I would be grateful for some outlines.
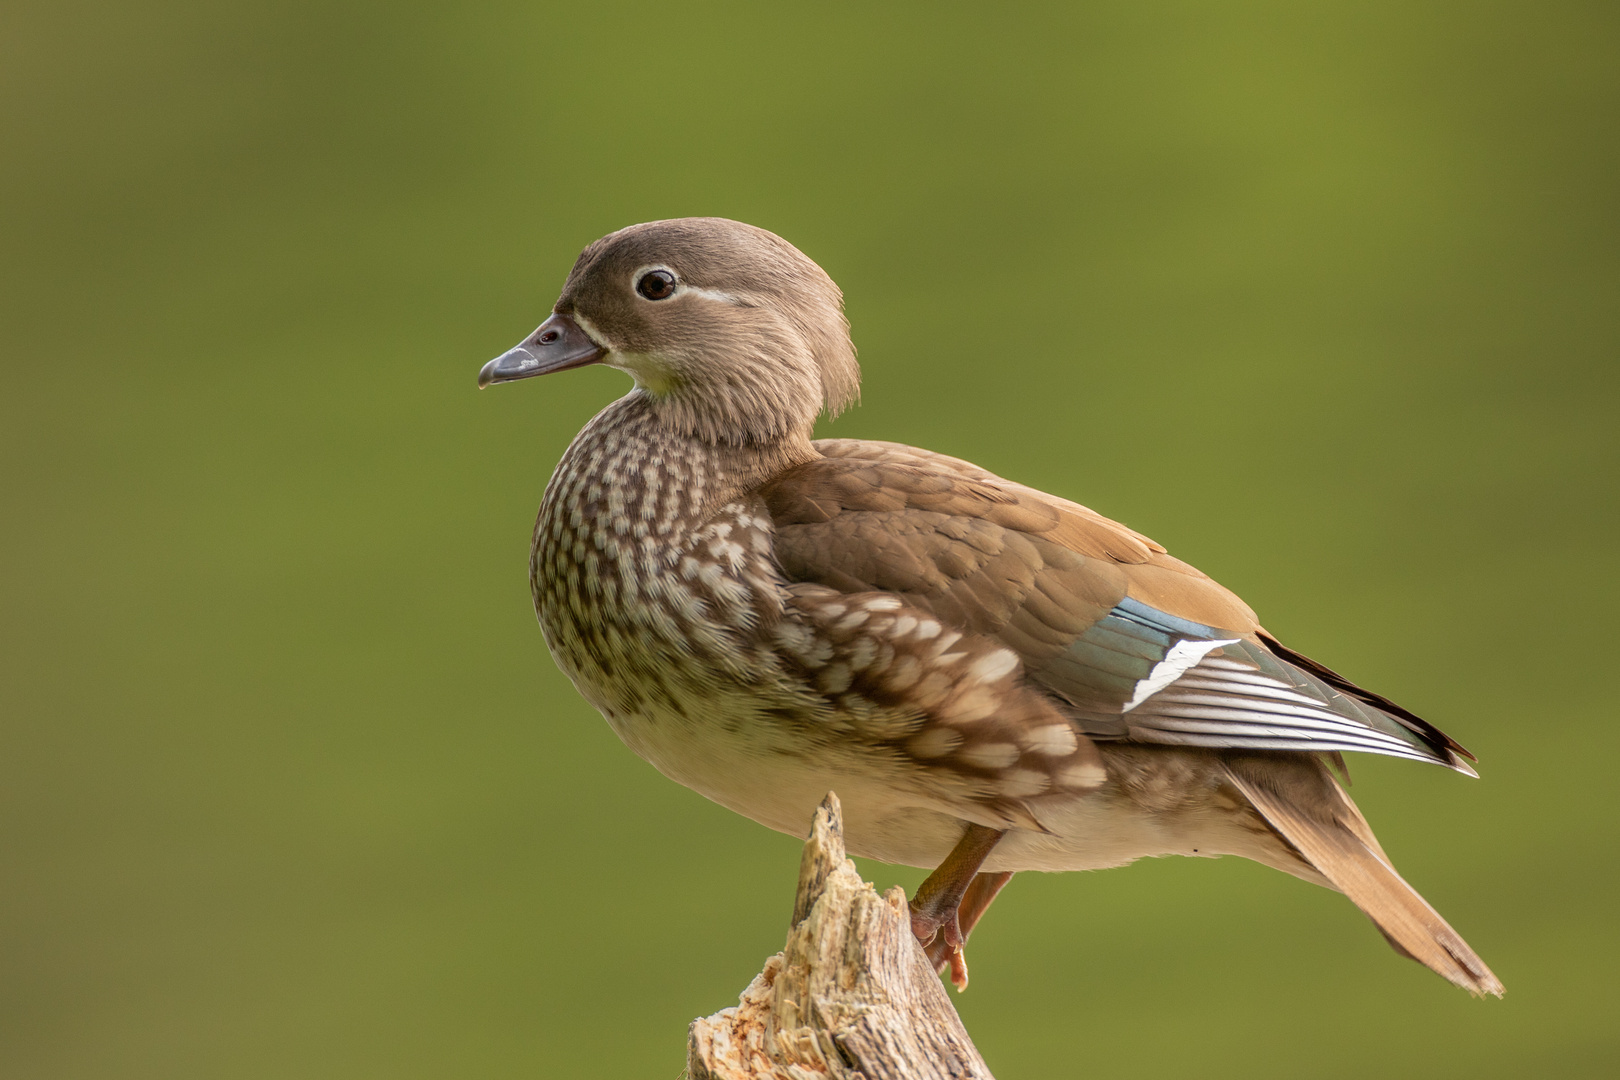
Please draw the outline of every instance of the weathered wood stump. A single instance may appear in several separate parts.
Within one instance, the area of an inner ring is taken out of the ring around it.
[[[770,958],[741,996],[739,1005],[691,1023],[688,1040],[688,1075],[691,1080],[992,1080],[991,1074],[968,1035],[943,986],[912,934],[905,892],[895,887],[882,896],[860,877],[846,856],[839,800],[830,792],[815,813],[803,855],[790,932],[784,950]]]

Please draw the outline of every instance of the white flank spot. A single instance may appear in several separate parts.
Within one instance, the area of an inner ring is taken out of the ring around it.
[[[1184,640],[1176,643],[1147,676],[1136,683],[1132,699],[1123,707],[1122,712],[1129,713],[1154,694],[1172,684],[1209,653],[1224,646],[1237,643],[1238,639],[1209,641]]]
[[[868,611],[856,610],[846,615],[833,626],[834,632],[847,632],[865,623],[869,617]]]
[[[920,664],[914,656],[902,655],[895,660],[886,680],[887,689],[892,693],[899,693],[911,687],[920,677],[922,673]]]
[[[978,687],[952,701],[946,711],[946,718],[953,724],[972,723],[986,718],[994,712],[997,704],[996,697],[983,687]]]
[[[1009,650],[999,648],[975,661],[968,670],[969,677],[984,682],[995,682],[1008,674],[1018,665],[1018,656]]]
[[[1074,752],[1078,745],[1076,736],[1073,730],[1065,724],[1053,724],[1036,729],[1028,734],[1027,745],[1031,751],[1043,755],[1057,757],[1066,756]]]
[[[957,755],[958,759],[969,766],[990,770],[1001,770],[1012,766],[1019,758],[1017,747],[1004,743],[986,743],[974,745],[960,751]]]
[[[821,688],[828,694],[841,694],[848,690],[852,679],[852,672],[850,667],[847,663],[837,662],[830,665],[822,671],[819,680]]]
[[[930,728],[911,739],[907,745],[913,755],[926,759],[937,758],[949,753],[962,743],[964,737],[959,733],[950,729]]]
[[[1089,788],[1101,785],[1107,778],[1106,770],[1094,763],[1087,762],[1070,766],[1057,774],[1054,779],[1062,786],[1073,788]]]

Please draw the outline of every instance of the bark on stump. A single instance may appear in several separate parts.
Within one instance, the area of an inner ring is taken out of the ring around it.
[[[791,928],[784,951],[771,957],[742,995],[739,1005],[691,1023],[688,1040],[688,1076],[693,1080],[994,1080],[913,935],[904,891],[895,887],[882,896],[858,875],[844,848],[840,804],[830,792],[815,814],[802,860]]]

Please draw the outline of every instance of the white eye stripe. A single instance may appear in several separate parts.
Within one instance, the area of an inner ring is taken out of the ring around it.
[[[734,295],[722,291],[686,285],[678,285],[677,295],[682,292],[690,293],[704,298],[734,305],[741,306],[742,301]]]
[[[658,302],[663,302],[685,292],[707,299],[743,307],[743,302],[736,296],[723,291],[690,285],[682,281],[679,275],[671,268],[664,264],[649,264],[638,268],[631,275],[633,286],[639,288],[640,283],[647,274],[656,271],[662,271],[671,275],[676,283],[676,291]]]

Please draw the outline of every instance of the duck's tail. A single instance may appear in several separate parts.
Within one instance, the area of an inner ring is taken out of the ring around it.
[[[1369,916],[1397,951],[1423,964],[1451,982],[1477,996],[1503,994],[1504,987],[1475,952],[1428,903],[1397,874],[1357,807],[1323,767],[1318,770],[1277,769],[1261,758],[1233,757],[1225,761],[1228,777],[1276,832],[1309,864]]]

